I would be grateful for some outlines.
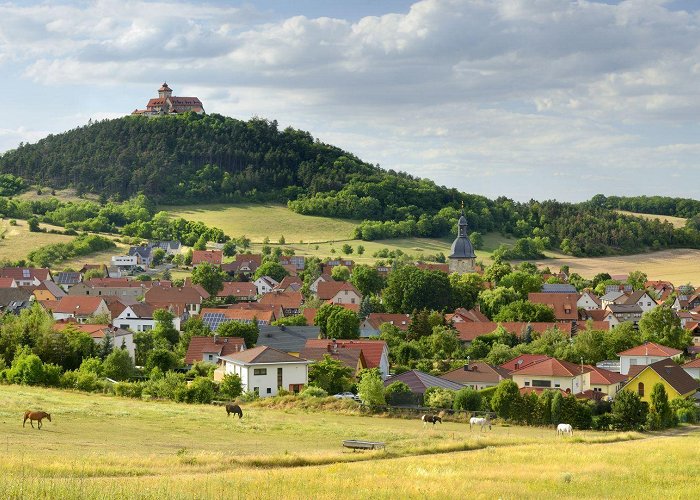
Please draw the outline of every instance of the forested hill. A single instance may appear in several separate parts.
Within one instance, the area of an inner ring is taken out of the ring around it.
[[[676,229],[669,223],[621,215],[612,209],[627,207],[625,199],[597,197],[589,203],[573,204],[553,201],[518,203],[503,197],[493,200],[481,196],[462,193],[404,173],[382,170],[336,147],[318,142],[307,132],[291,129],[279,130],[276,122],[255,118],[246,122],[218,115],[185,114],[154,119],[132,116],[98,122],[19,147],[0,156],[0,173],[16,175],[31,183],[54,188],[74,187],[79,193],[97,193],[104,199],[125,200],[140,192],[158,204],[258,201],[287,203],[290,209],[303,214],[362,220],[354,235],[365,240],[415,236],[425,237],[446,236],[452,232],[463,202],[471,230],[483,233],[497,231],[522,238],[509,258],[533,258],[547,248],[557,248],[567,254],[592,256],[676,247],[700,248],[700,234],[694,226]],[[11,191],[23,182],[7,174],[1,184]],[[46,218],[46,207],[32,206],[18,212],[28,211]],[[99,207],[82,207],[86,213],[97,213]]]

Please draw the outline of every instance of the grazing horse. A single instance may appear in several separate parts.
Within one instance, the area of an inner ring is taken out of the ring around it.
[[[433,424],[434,427],[435,423],[442,423],[442,418],[440,417],[441,416],[425,414],[421,416],[421,420],[423,421],[425,427],[426,426],[428,422]]]
[[[226,408],[227,416],[230,416],[231,413],[238,415],[239,419],[242,418],[243,414],[242,410],[239,405],[235,404],[228,404],[224,407]]]
[[[38,429],[42,429],[42,420],[45,418],[51,422],[51,414],[41,411],[26,411],[24,414],[23,427],[25,427],[26,422],[28,419],[33,429],[33,422],[35,419],[38,423]]]
[[[566,435],[573,436],[573,429],[571,425],[569,424],[558,424],[556,431],[558,436],[561,435]]]
[[[486,418],[482,417],[471,417],[469,422],[470,426],[470,430],[471,432],[473,426],[476,425],[480,426],[480,432],[481,430],[482,432],[487,425],[490,431],[491,429],[491,422],[489,418],[487,416]]]

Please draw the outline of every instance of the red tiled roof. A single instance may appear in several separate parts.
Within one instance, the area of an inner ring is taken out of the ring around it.
[[[14,285],[16,284],[14,278],[8,277],[1,277],[0,280],[0,288],[10,288]]]
[[[375,329],[379,329],[383,323],[389,323],[395,326],[401,330],[406,331],[411,323],[411,318],[409,314],[400,314],[378,313],[370,313],[366,319],[366,321]]]
[[[35,278],[42,282],[51,278],[49,268],[37,268],[15,267],[6,267],[4,268],[0,268],[0,277],[7,278],[12,278],[19,281],[20,280],[34,279]],[[25,276],[26,273],[29,276]]]
[[[350,368],[355,372],[358,368],[359,363],[361,368],[366,368],[367,366],[362,349],[339,349],[332,351],[322,347],[307,347],[305,346],[299,354],[301,358],[313,361],[321,361],[327,355],[336,360],[340,361],[346,366]]]
[[[262,263],[262,254],[237,254],[235,258],[235,262],[240,262],[238,263],[247,262],[255,262],[259,267]]]
[[[183,287],[179,288],[175,287],[155,287],[155,286],[146,291],[145,296],[145,301],[151,303],[174,303],[201,304],[202,300],[208,298],[208,294],[202,296],[202,291],[194,287]]]
[[[618,356],[654,356],[671,357],[676,356],[682,353],[682,351],[671,347],[665,346],[652,342],[646,342],[643,344],[618,353]]]
[[[291,291],[273,290],[273,291],[262,296],[259,301],[262,304],[279,306],[285,309],[299,309],[303,302],[303,295],[299,292]]]
[[[511,376],[520,375],[554,376],[565,377],[573,377],[591,370],[584,365],[583,366],[549,357],[547,358],[511,372]]]
[[[584,322],[579,322],[577,326],[579,332],[586,330],[588,330],[589,324],[593,330],[599,330],[610,331],[610,323],[607,321],[601,321],[591,320]]]
[[[580,296],[579,294],[549,293],[534,292],[528,294],[528,300],[533,303],[537,303],[546,305],[553,309],[555,314],[555,318],[560,321],[574,321],[578,319],[578,315],[577,302]]]
[[[314,321],[316,314],[318,310],[317,308],[311,308],[305,307],[301,312],[306,319],[307,325],[311,326],[314,325]]]
[[[523,354],[512,359],[507,362],[500,365],[500,367],[505,369],[509,372],[512,372],[518,369],[529,366],[542,360],[547,359],[547,355],[527,354]]]
[[[697,358],[682,365],[683,368],[700,368],[700,357]]]
[[[221,265],[223,260],[223,252],[220,250],[194,250],[192,257],[192,265],[194,266],[201,263],[208,263],[214,265]]]
[[[358,290],[349,282],[341,282],[333,281],[327,282],[319,282],[317,286],[317,295],[320,300],[329,300],[336,296],[340,291],[351,291],[357,294],[361,298],[362,296]]]
[[[92,335],[105,329],[110,327],[110,325],[102,324],[81,324],[74,321],[57,321],[54,325],[54,329],[57,331],[61,331],[66,329],[69,325],[78,330]]]
[[[503,322],[499,323],[493,322],[457,322],[452,325],[457,330],[459,338],[463,342],[470,342],[478,337],[489,334],[497,330],[500,325],[507,331],[520,337],[529,324],[533,332],[541,333],[551,328],[555,328],[570,336],[571,332],[571,323],[559,323],[537,322],[530,323],[524,322]]]
[[[425,262],[416,262],[415,267],[419,269],[426,270],[438,271],[446,273],[449,273],[449,264],[445,263]]]
[[[382,340],[336,340],[337,349],[362,349],[368,368],[380,367],[382,356],[386,349],[388,353],[386,342]],[[308,339],[304,347],[315,348],[319,348],[328,349],[330,344],[332,344],[332,340],[326,339]]]
[[[454,322],[459,322],[455,320],[458,318],[467,322],[490,322],[489,318],[485,315],[479,310],[475,308],[468,310],[464,308],[459,308],[455,310],[454,314],[450,315],[450,319]]]
[[[111,287],[120,288],[151,288],[151,282],[144,281],[130,280],[126,278],[92,278],[84,282],[85,285],[91,287],[107,288]]]
[[[583,365],[591,371],[590,380],[590,385],[610,385],[622,382],[626,380],[627,376],[591,365]]]
[[[232,354],[241,351],[245,349],[245,343],[243,338],[236,337],[193,336],[191,339],[185,358],[185,365],[193,364],[194,362],[203,360],[203,354],[208,353],[216,354],[218,356],[223,356]]]
[[[296,291],[300,290],[303,285],[303,281],[299,277],[295,276],[285,276],[281,282],[274,288],[284,290],[291,288],[291,291]]]
[[[219,297],[228,297],[230,296],[240,298],[255,297],[257,293],[257,290],[254,283],[248,282],[224,282],[222,290],[216,295]]]
[[[80,315],[83,316],[94,314],[96,311],[104,301],[101,297],[77,296],[65,296],[52,307],[52,311],[55,313]]]

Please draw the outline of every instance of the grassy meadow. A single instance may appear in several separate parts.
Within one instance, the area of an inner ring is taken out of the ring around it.
[[[618,213],[633,216],[642,218],[650,220],[658,219],[665,222],[669,222],[676,228],[680,228],[685,227],[687,221],[688,220],[684,218],[665,215],[657,215],[642,213],[631,212],[622,210],[617,210]]]
[[[28,228],[28,222],[25,220],[17,220],[17,225],[12,227],[9,223],[9,219],[0,219],[0,229],[4,229],[4,238],[0,240],[0,259],[18,260],[25,259],[31,250],[44,245],[58,243],[65,243],[71,241],[75,237],[66,235],[37,232],[30,232]],[[41,228],[62,230],[64,229],[45,224],[40,224]]]
[[[468,496],[475,498],[689,498],[697,493],[692,467],[700,444],[700,432],[696,427],[658,435],[576,432],[573,438],[557,438],[553,429],[495,426],[491,432],[470,432],[466,423],[449,423],[426,428],[417,419],[402,420],[325,412],[309,413],[296,409],[273,409],[244,405],[244,419],[227,417],[222,407],[145,401],[38,388],[0,385],[0,489],[6,497],[77,498],[218,498],[450,498]],[[341,441],[350,438],[386,441],[387,451],[356,452],[342,450]],[[53,418],[41,431],[20,425],[23,411],[29,408],[50,411]]]

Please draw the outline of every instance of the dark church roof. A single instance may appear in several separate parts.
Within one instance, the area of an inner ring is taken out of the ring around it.
[[[449,258],[454,259],[471,259],[476,258],[472,244],[469,238],[467,228],[468,224],[463,212],[462,213],[458,222],[458,235],[452,244],[451,251]]]

